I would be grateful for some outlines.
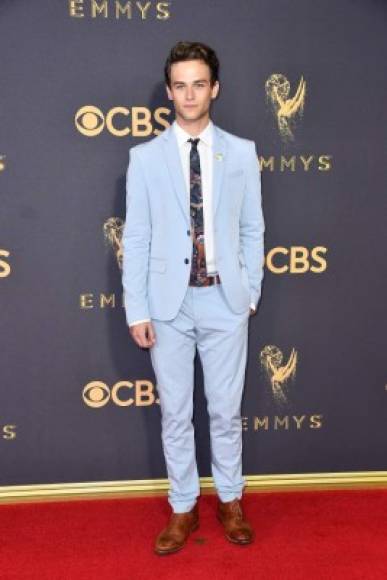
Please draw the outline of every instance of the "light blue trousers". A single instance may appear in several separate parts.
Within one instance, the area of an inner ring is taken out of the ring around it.
[[[193,422],[194,359],[197,347],[203,370],[205,395],[210,422],[211,462],[212,473],[219,498],[224,502],[241,497],[245,482],[242,476],[242,443],[241,404],[245,375],[247,352],[249,309],[241,314],[233,313],[225,299],[221,283],[210,286],[202,287],[189,286],[178,314],[174,319],[167,321],[152,319],[156,337],[155,345],[150,350],[151,359],[156,378],[161,411],[162,442],[170,487],[167,498],[175,513],[189,511],[194,506],[200,493],[199,480],[196,459]]]

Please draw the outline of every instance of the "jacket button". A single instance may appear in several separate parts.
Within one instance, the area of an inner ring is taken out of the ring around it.
[[[189,259],[187,258],[186,257],[184,261],[187,265],[189,263]]]
[[[191,233],[190,230],[187,230],[187,234],[189,237]]]

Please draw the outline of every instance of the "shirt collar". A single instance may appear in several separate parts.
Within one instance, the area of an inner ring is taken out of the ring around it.
[[[186,143],[189,138],[193,137],[187,132],[179,125],[175,119],[172,124],[177,140],[179,147]],[[207,125],[203,130],[197,137],[207,145],[212,147],[213,137],[213,123],[210,119]]]

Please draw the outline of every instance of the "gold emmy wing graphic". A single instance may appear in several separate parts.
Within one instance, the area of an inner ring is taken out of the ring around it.
[[[121,218],[115,217],[111,217],[104,223],[103,228],[104,236],[105,240],[109,243],[114,250],[119,268],[122,269],[123,254],[122,241],[123,230],[125,222]]]
[[[261,364],[264,368],[269,379],[274,400],[278,403],[282,404],[287,402],[287,394],[285,390],[289,380],[295,378],[298,354],[293,347],[288,360],[283,366],[283,353],[276,345],[267,345],[262,350],[259,356]]]
[[[289,99],[290,88],[290,84],[287,78],[281,74],[272,74],[268,79],[265,84],[266,95],[267,99],[270,103],[276,117],[279,131],[282,139],[285,141],[293,140],[294,136],[292,130],[296,114],[302,116],[305,102],[306,90],[306,83],[302,76],[299,82],[295,95]]]

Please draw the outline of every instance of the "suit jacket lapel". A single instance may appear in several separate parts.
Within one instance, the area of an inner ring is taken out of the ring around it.
[[[188,226],[190,225],[189,208],[189,197],[187,193],[181,161],[176,137],[171,125],[163,133],[164,140],[162,140],[165,157],[171,180],[174,187],[174,191]]]
[[[213,216],[215,217],[221,194],[223,179],[227,162],[227,145],[224,137],[218,127],[214,124],[213,139]]]

